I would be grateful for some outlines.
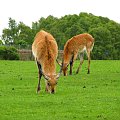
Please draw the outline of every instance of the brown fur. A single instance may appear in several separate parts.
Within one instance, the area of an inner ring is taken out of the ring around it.
[[[42,75],[46,78],[45,76],[46,76],[50,79],[46,80],[46,91],[54,92],[54,89],[57,82],[56,77],[56,60],[58,53],[58,48],[57,44],[55,40],[51,34],[46,32],[42,30],[36,34],[35,39],[32,45],[32,51],[36,61],[37,61],[38,65],[39,73],[39,83]],[[38,83],[38,90],[37,90],[39,93],[40,86]],[[42,69],[40,71],[40,67],[41,65]]]
[[[90,53],[94,45],[94,39],[90,34],[84,33],[85,34],[80,34],[73,37],[67,41],[64,47],[63,60],[63,71],[64,75],[67,75],[67,67],[69,64],[70,61],[70,74],[72,74],[72,69],[73,63],[77,57],[78,53],[82,53],[86,50],[83,49],[86,49],[87,54],[89,63],[88,64],[88,74],[90,71]],[[77,73],[78,73],[81,66],[83,62],[83,58],[82,56],[80,64],[76,72]]]

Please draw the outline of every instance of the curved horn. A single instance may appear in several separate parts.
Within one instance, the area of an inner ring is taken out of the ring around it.
[[[67,68],[69,65],[70,64],[67,64]]]
[[[43,74],[43,77],[46,79],[44,80],[49,80],[50,79],[47,75]]]
[[[60,76],[62,72],[63,64],[62,62],[62,64],[60,70],[56,77],[57,81]]]
[[[57,58],[56,61],[60,67],[61,65],[62,67],[62,63],[59,62]]]
[[[46,80],[47,80],[51,79],[46,75],[43,73],[43,72],[41,68],[40,70],[43,76]]]
[[[57,81],[58,80],[61,74],[62,73],[58,73],[56,77]]]

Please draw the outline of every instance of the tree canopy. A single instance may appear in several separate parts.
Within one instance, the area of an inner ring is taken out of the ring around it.
[[[18,45],[19,44],[23,46],[24,47],[26,47],[26,45],[31,45],[37,32],[41,30],[42,29],[47,31],[51,33],[55,38],[58,44],[59,49],[63,49],[64,45],[68,39],[78,34],[85,33],[90,33],[95,39],[95,43],[92,56],[93,59],[120,59],[120,24],[119,24],[114,21],[109,19],[109,18],[98,16],[96,16],[90,13],[80,13],[79,15],[73,14],[75,15],[66,15],[60,18],[56,18],[56,17],[50,15],[46,18],[42,17],[37,21],[36,22],[32,22],[32,27],[30,27],[26,25],[22,22],[17,23],[14,19],[10,18],[8,23],[9,25],[9,27],[3,30],[2,36],[1,38],[4,42],[6,44]]]

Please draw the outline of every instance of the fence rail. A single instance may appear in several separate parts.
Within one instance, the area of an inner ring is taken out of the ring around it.
[[[0,45],[1,46],[11,47],[15,47],[18,51],[18,52],[20,59],[21,60],[25,60],[23,61],[27,60],[25,61],[30,60],[34,60],[33,53],[32,55],[31,45],[27,45],[24,49],[21,45]],[[58,59],[62,59],[63,54],[63,50],[59,50],[58,53]]]
[[[18,50],[19,56],[20,56],[20,60],[34,60],[34,58],[31,50],[21,49],[23,50]],[[63,54],[63,50],[59,50],[58,53],[58,59],[60,59],[61,61]]]

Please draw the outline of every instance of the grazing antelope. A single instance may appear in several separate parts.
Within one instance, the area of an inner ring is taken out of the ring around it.
[[[61,68],[61,70],[57,75],[56,72],[56,60],[58,53],[58,48],[57,44],[55,40],[51,34],[46,32],[42,30],[36,34],[34,41],[32,45],[32,52],[34,56],[37,63],[38,68],[39,72],[39,79],[38,83],[37,92],[41,91],[40,90],[40,81],[42,76],[42,74],[45,79],[46,87],[46,89],[45,89],[47,92],[54,93],[56,84],[57,84],[57,81],[60,76],[60,74],[62,70]]]
[[[88,75],[90,72],[90,54],[94,45],[94,39],[90,34],[84,33],[85,34],[80,34],[73,37],[67,41],[64,47],[63,58],[62,68],[64,76],[68,75],[67,74],[68,65],[70,64],[70,75],[72,74],[72,70],[73,64],[75,60],[76,59],[78,54],[80,55],[80,63],[76,72],[76,74],[78,73],[83,63],[84,59],[83,60],[84,54],[85,50],[86,51],[88,59]]]

